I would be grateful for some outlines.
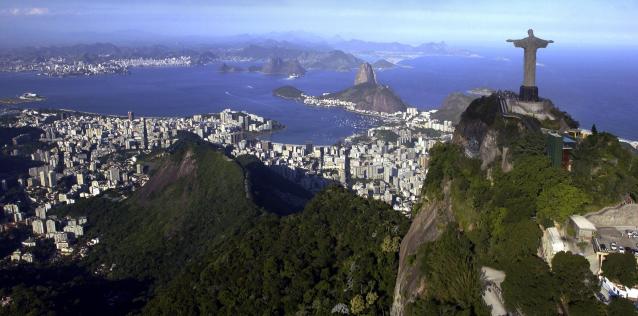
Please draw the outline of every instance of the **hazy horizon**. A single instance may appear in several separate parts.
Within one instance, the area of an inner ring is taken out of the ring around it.
[[[529,27],[535,29],[537,36],[554,40],[566,46],[609,47],[638,46],[638,21],[634,18],[638,13],[638,1],[625,0],[609,3],[597,0],[583,1],[539,1],[535,3],[505,3],[487,0],[471,1],[432,1],[425,3],[414,1],[381,1],[373,3],[357,0],[346,3],[278,0],[272,1],[240,0],[230,4],[219,1],[192,0],[175,3],[165,0],[157,0],[148,2],[111,0],[85,2],[74,0],[27,1],[8,0],[0,4],[0,28],[4,29],[0,37],[6,47],[84,43],[106,41],[134,43],[184,41],[202,42],[244,34],[259,35],[277,33],[289,33],[296,40],[316,41],[339,38],[384,42],[400,42],[414,45],[426,42],[444,41],[454,46],[501,47],[506,38],[522,38]]]

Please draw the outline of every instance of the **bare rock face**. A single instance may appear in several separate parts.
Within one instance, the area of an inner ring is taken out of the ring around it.
[[[364,63],[360,65],[360,66],[355,78],[354,85],[356,85],[370,83],[376,84],[376,77],[372,66],[368,63]]]
[[[408,231],[401,242],[399,267],[395,285],[394,294],[390,315],[395,316],[403,316],[405,313],[405,307],[416,300],[421,295],[427,287],[428,280],[423,277],[419,263],[420,262],[408,259],[415,255],[422,244],[437,240],[442,232],[438,227],[444,227],[453,217],[450,195],[450,186],[449,183],[444,186],[444,199],[440,201],[426,202],[421,208],[419,212],[414,218]]]
[[[407,107],[406,105],[389,87],[370,82],[365,83],[361,83],[339,92],[323,96],[323,98],[336,99],[352,102],[356,104],[356,109],[361,110],[389,113],[393,113],[399,111],[405,111]]]

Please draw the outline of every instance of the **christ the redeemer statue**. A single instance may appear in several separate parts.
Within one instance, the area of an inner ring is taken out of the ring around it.
[[[515,47],[524,48],[524,79],[523,84],[520,89],[520,94],[519,98],[524,101],[538,101],[538,89],[535,82],[536,72],[536,53],[538,48],[546,48],[548,44],[554,42],[551,40],[545,40],[535,37],[532,29],[528,29],[528,37],[517,40],[508,39],[507,42],[512,42]]]

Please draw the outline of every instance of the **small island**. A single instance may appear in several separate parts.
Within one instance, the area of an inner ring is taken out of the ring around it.
[[[273,95],[284,99],[299,101],[303,102],[304,96],[303,91],[300,90],[292,86],[288,85],[286,85],[273,90]]]
[[[46,98],[35,93],[29,92],[27,92],[15,98],[6,98],[0,99],[0,104],[3,105],[15,105],[25,103],[37,102],[46,100]]]

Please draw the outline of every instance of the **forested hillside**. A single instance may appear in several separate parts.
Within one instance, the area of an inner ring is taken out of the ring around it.
[[[542,234],[542,228],[564,223],[570,215],[587,212],[606,205],[618,203],[627,193],[635,196],[638,191],[638,158],[620,146],[616,137],[606,133],[595,133],[577,145],[573,153],[573,172],[552,166],[544,150],[544,136],[540,131],[512,120],[499,117],[497,113],[482,112],[486,133],[496,140],[491,150],[498,151],[499,158],[485,164],[483,151],[477,158],[468,158],[461,142],[438,145],[432,150],[428,176],[423,187],[424,208],[437,201],[449,201],[449,210],[453,215],[452,222],[436,241],[424,243],[410,261],[420,267],[423,280],[428,286],[407,310],[411,314],[468,314],[485,315],[486,311],[480,296],[482,286],[477,282],[480,266],[488,266],[504,271],[507,276],[502,286],[506,306],[511,310],[519,310],[528,315],[555,315],[560,304],[575,315],[606,315],[606,308],[594,298],[592,275],[585,259],[569,253],[554,257],[559,263],[568,262],[571,268],[550,268],[537,254]],[[474,101],[469,110],[490,107],[480,102],[490,102],[489,97]],[[451,269],[452,273],[444,273],[444,269]]]
[[[301,213],[285,217],[265,216],[254,226],[248,229],[242,234],[229,239],[207,255],[205,259],[189,268],[177,278],[153,300],[144,312],[149,315],[172,315],[178,312],[188,315],[205,314],[243,315],[266,314],[270,315],[307,313],[312,314],[328,314],[332,311],[348,310],[352,313],[381,314],[389,308],[396,275],[399,242],[407,227],[407,219],[380,202],[360,198],[341,188],[333,187],[317,195]]]
[[[408,220],[384,203],[361,198],[342,188],[329,188],[312,198],[311,194],[268,169],[255,158],[247,156],[231,159],[222,150],[187,136],[164,153],[147,161],[152,166],[150,182],[122,201],[119,192],[108,192],[99,197],[82,200],[75,204],[52,210],[59,215],[87,215],[88,221],[86,240],[99,236],[101,242],[89,250],[87,257],[82,260],[0,273],[1,284],[0,293],[15,298],[12,311],[49,311],[53,314],[83,314],[98,306],[106,314],[144,313],[149,315],[246,314],[295,314],[299,312],[326,314],[333,310],[343,312],[381,314],[389,310],[398,260],[399,243],[408,226]]]

